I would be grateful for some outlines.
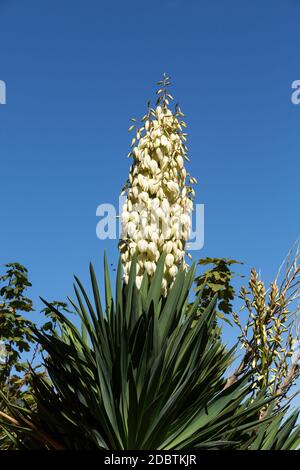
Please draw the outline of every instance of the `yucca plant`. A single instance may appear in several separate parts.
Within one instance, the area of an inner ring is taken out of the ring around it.
[[[34,404],[12,402],[0,391],[6,410],[0,412],[0,419],[6,438],[11,440],[15,448],[133,450],[239,449],[285,449],[298,447],[300,432],[295,426],[298,416],[297,411],[286,419],[288,407],[277,407],[275,398],[268,393],[268,384],[254,389],[256,371],[250,367],[228,378],[228,369],[234,358],[235,348],[228,351],[221,341],[221,332],[216,313],[216,306],[226,313],[230,312],[233,293],[229,283],[231,275],[228,265],[234,261],[211,259],[219,265],[201,278],[195,278],[195,264],[189,270],[185,259],[190,228],[194,191],[190,186],[197,181],[186,172],[183,160],[188,160],[183,115],[177,105],[172,112],[169,108],[169,78],[164,74],[155,108],[148,106],[148,112],[142,119],[142,126],[138,128],[135,118],[129,130],[136,130],[129,156],[134,158],[124,190],[126,201],[122,210],[122,236],[119,244],[120,256],[116,281],[116,292],[113,296],[106,258],[104,264],[105,305],[101,302],[99,289],[93,267],[90,271],[93,298],[89,298],[79,279],[75,278],[75,301],[69,299],[82,324],[79,329],[53,304],[44,301],[54,320],[51,330],[33,328],[33,337],[43,351],[46,377],[31,371]],[[196,294],[190,299],[193,281],[198,286]]]
[[[99,290],[93,267],[90,267],[93,300],[89,298],[80,281],[76,278],[75,291],[77,302],[71,301],[81,321],[79,329],[53,306],[45,302],[57,317],[60,330],[49,333],[35,329],[33,334],[46,352],[45,362],[48,378],[41,377],[32,372],[36,407],[7,405],[10,411],[9,419],[2,415],[1,422],[17,448],[80,449],[155,449],[159,450],[184,449],[259,448],[262,444],[267,446],[275,426],[281,429],[282,416],[271,410],[263,420],[259,419],[260,410],[267,404],[264,394],[251,398],[251,380],[247,375],[225,388],[225,373],[232,360],[233,351],[229,351],[222,345],[214,327],[216,299],[213,299],[199,318],[197,311],[201,296],[201,290],[188,309],[188,299],[195,272],[195,265],[188,271],[180,270],[166,299],[161,292],[164,262],[164,257],[160,258],[151,284],[145,272],[139,291],[136,286],[136,260],[132,262],[128,284],[123,283],[121,261],[117,270],[116,293],[113,297],[107,263],[105,259],[105,307],[101,303]],[[291,438],[290,420],[283,428],[295,447],[299,439],[299,432]]]

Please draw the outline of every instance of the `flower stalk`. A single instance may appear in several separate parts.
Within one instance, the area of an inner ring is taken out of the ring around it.
[[[167,88],[170,84],[169,77],[164,74],[162,82],[158,82],[159,87],[156,107],[152,108],[148,101],[148,112],[142,119],[142,125],[138,127],[136,119],[132,118],[132,124],[128,131],[136,131],[131,143],[131,150],[128,156],[133,158],[133,163],[130,169],[129,177],[123,191],[127,197],[122,209],[121,219],[122,223],[122,233],[119,245],[124,271],[124,281],[128,282],[130,268],[133,257],[137,257],[137,271],[136,284],[139,289],[145,272],[151,279],[156,269],[157,263],[162,254],[165,254],[164,276],[162,286],[162,292],[166,295],[176,276],[180,266],[186,267],[185,256],[191,228],[191,215],[193,208],[194,189],[190,186],[197,181],[188,174],[185,168],[185,163],[188,159],[188,150],[186,145],[187,135],[184,131],[186,124],[182,119],[184,115],[177,104],[172,112],[170,108],[170,103],[173,99]]]

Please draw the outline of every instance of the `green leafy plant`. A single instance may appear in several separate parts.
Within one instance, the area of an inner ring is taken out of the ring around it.
[[[2,417],[2,424],[9,434],[13,430],[17,448],[81,449],[194,449],[249,448],[256,445],[258,432],[277,417],[276,410],[260,420],[260,411],[268,402],[262,392],[253,399],[251,392],[251,377],[247,374],[226,388],[225,373],[233,358],[233,351],[226,351],[214,329],[216,296],[195,323],[202,291],[198,292],[191,309],[187,309],[196,265],[187,272],[180,270],[167,298],[161,294],[164,260],[162,256],[150,285],[145,273],[140,289],[136,289],[136,260],[132,262],[128,284],[123,284],[121,262],[118,267],[115,298],[113,295],[106,260],[105,265],[105,306],[102,306],[97,280],[92,265],[90,269],[93,299],[89,298],[80,281],[76,278],[75,290],[76,302],[70,300],[81,320],[81,331],[52,305],[45,302],[58,319],[59,331],[50,333],[35,329],[35,337],[47,354],[45,364],[49,378],[39,376],[32,370],[34,394],[37,405],[35,409],[6,402],[10,412],[10,421]]]
[[[6,272],[0,276],[0,375],[0,389],[6,400],[8,399],[13,402],[19,402],[25,398],[30,402],[29,384],[30,380],[30,375],[28,365],[23,358],[23,353],[31,351],[34,341],[31,334],[32,332],[33,322],[23,316],[23,313],[31,313],[33,310],[32,301],[27,297],[26,292],[31,285],[28,279],[28,272],[26,268],[18,263],[11,263],[6,265]],[[7,435],[0,427],[0,449],[6,449],[11,447],[12,443],[10,439],[7,439]],[[5,400],[0,400],[0,411],[4,412],[7,411]]]
[[[6,265],[6,273],[0,277],[0,340],[2,347],[2,358],[0,368],[0,382],[2,390],[5,389],[10,396],[19,395],[23,385],[25,385],[27,378],[28,364],[21,359],[24,352],[29,352],[33,343],[33,339],[31,335],[31,329],[34,323],[22,315],[23,311],[27,313],[33,311],[32,302],[26,295],[26,289],[32,285],[28,279],[28,273],[26,268],[18,263],[11,263]],[[21,372],[24,376],[19,376]]]
[[[27,297],[27,291],[31,286],[26,268],[19,263],[10,263],[5,266],[6,270],[0,278],[0,389],[5,400],[0,398],[0,413],[6,415],[8,410],[6,404],[8,399],[12,403],[25,404],[32,407],[36,406],[32,395],[31,368],[35,370],[37,374],[43,376],[45,371],[41,370],[40,360],[41,346],[35,340],[32,333],[36,323],[23,315],[32,315],[33,307],[31,299]],[[56,324],[56,315],[46,307],[42,313],[48,320],[42,327],[43,331],[54,329]],[[0,449],[9,449],[14,446],[14,442],[9,436],[8,432],[0,426]],[[55,301],[51,305],[57,306],[69,314],[68,305],[63,302]]]
[[[197,293],[201,290],[202,292],[200,310],[205,309],[215,295],[217,299],[217,316],[223,319],[230,324],[229,316],[232,312],[232,302],[235,297],[235,290],[232,283],[232,280],[235,274],[232,270],[232,265],[241,264],[241,263],[233,259],[221,258],[213,258],[207,257],[198,261],[198,265],[202,267],[206,267],[207,269],[195,278],[195,292]]]

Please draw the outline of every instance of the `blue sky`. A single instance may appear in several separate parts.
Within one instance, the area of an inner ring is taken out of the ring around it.
[[[117,202],[120,189],[128,175],[130,136],[127,131],[130,116],[143,116],[148,98],[154,97],[156,83],[166,70],[173,81],[172,93],[183,109],[189,127],[190,171],[198,180],[196,201],[205,204],[205,247],[194,258],[209,256],[232,257],[245,262],[244,273],[255,265],[267,282],[271,280],[289,247],[300,234],[299,211],[299,149],[300,107],[291,103],[291,83],[299,78],[300,0],[154,0],[150,2],[80,0],[0,0],[1,30],[0,78],[7,84],[7,105],[0,105],[1,212],[0,263],[19,261],[28,267],[33,285],[32,294],[37,311],[40,307],[39,294],[50,300],[64,298],[72,292],[72,274],[76,274],[85,281],[90,260],[100,267],[104,248],[113,263],[118,258],[116,241],[101,242],[96,236],[96,207],[103,202]]]

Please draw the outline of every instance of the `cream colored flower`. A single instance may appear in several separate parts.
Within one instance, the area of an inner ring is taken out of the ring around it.
[[[169,255],[168,253],[165,259],[165,263],[167,267],[171,267],[173,265],[174,261],[174,257],[173,255],[169,253]]]
[[[137,289],[140,289],[142,282],[143,276],[137,276],[136,279],[136,283]]]
[[[138,250],[142,253],[146,252],[148,247],[148,244],[146,240],[143,239],[139,241],[137,245],[138,246]]]
[[[176,265],[172,265],[169,269],[169,273],[172,278],[175,278],[178,272],[178,269]]]
[[[173,249],[173,242],[171,241],[167,241],[164,246],[163,249],[163,251],[167,254],[171,253]]]

